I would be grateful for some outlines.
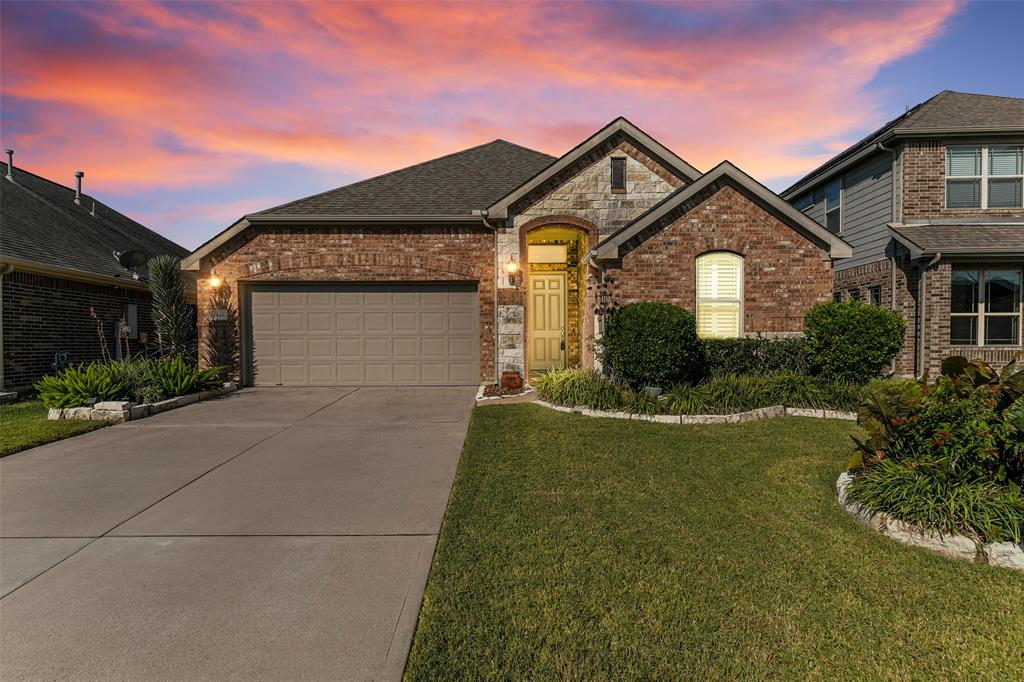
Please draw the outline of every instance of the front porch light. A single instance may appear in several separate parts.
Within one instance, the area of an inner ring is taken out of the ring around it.
[[[222,283],[222,279],[215,275],[211,275],[208,281],[210,287],[215,289],[220,287]]]
[[[508,282],[510,286],[517,286],[518,280],[519,280],[520,266],[518,262],[515,258],[511,257],[505,264],[504,268],[508,278]]]

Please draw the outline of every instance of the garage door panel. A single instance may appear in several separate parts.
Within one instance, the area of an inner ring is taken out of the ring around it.
[[[442,284],[393,283],[364,285],[275,283],[255,285],[249,294],[250,322],[255,383],[261,385],[439,385],[477,383],[479,375],[479,301],[477,292],[460,283]]]

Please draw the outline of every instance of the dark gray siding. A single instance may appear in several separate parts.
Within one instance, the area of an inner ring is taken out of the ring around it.
[[[887,224],[892,221],[892,158],[889,153],[868,160],[845,175],[844,180],[842,211],[842,236],[854,249],[854,256],[839,262],[835,269],[840,270],[872,262],[886,257],[886,248],[890,240]]]
[[[853,257],[836,262],[835,269],[838,271],[872,262],[886,257],[886,248],[890,240],[887,225],[892,219],[892,156],[885,152],[864,161],[843,175],[842,212],[842,229],[840,236],[854,248]],[[803,209],[808,216],[824,225],[825,221],[825,208],[823,200]]]

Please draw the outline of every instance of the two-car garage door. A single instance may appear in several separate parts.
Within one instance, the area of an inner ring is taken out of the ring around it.
[[[270,283],[252,285],[248,293],[251,375],[254,385],[472,385],[479,382],[479,301],[475,283],[351,283]]]

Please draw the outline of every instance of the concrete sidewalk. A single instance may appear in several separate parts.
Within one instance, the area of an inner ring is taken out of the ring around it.
[[[423,590],[473,404],[472,388],[252,389],[20,453],[0,461],[0,677],[14,679],[399,679],[407,657]]]

